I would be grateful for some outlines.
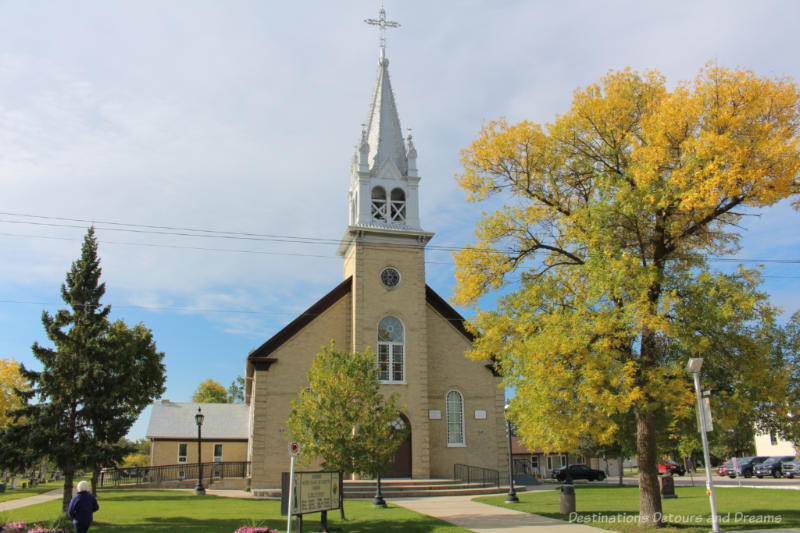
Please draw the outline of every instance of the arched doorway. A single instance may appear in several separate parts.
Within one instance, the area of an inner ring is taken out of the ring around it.
[[[400,413],[400,417],[392,425],[399,430],[407,427],[407,434],[406,438],[399,447],[396,452],[391,470],[383,477],[390,478],[396,478],[411,477],[412,454],[411,441],[411,426],[406,416]]]

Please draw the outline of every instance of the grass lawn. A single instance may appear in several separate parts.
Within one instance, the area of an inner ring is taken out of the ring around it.
[[[92,532],[137,533],[232,533],[242,525],[260,525],[286,531],[286,517],[280,517],[279,501],[227,498],[208,495],[199,497],[189,492],[159,491],[125,491],[102,491],[97,495],[101,510],[96,513]],[[376,532],[399,533],[468,533],[465,529],[390,504],[387,509],[374,509],[369,501],[345,501],[346,522],[340,521],[338,510],[328,513],[329,529],[357,533]],[[60,511],[60,500],[0,513],[0,521],[23,520],[27,522],[45,521],[56,518]],[[304,531],[318,531],[320,513],[307,515],[304,521]]]
[[[63,489],[64,484],[63,479],[59,481],[54,481],[41,484],[34,488],[17,489],[13,490],[9,489],[10,483],[8,485],[5,492],[0,493],[0,502],[3,502],[28,497],[36,495],[56,489]],[[18,481],[18,486],[21,486],[21,480]]]
[[[727,531],[778,528],[800,528],[800,494],[794,490],[754,489],[727,487],[715,487],[715,494],[721,529]],[[576,508],[580,517],[575,522],[614,531],[629,532],[644,531],[638,525],[639,496],[638,487],[622,487],[576,484]],[[662,499],[663,517],[667,526],[658,532],[707,533],[711,525],[709,501],[704,487],[676,487],[677,499]],[[505,496],[480,497],[477,501],[560,519],[568,519],[559,513],[560,490],[519,493],[520,504],[504,504]],[[779,523],[770,523],[764,520],[777,520],[781,518]]]

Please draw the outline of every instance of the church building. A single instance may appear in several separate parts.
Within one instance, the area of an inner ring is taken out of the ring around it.
[[[435,234],[423,230],[419,205],[421,179],[417,167],[417,153],[410,135],[404,139],[390,81],[383,35],[376,81],[368,113],[350,168],[350,178],[342,208],[348,210],[349,222],[337,250],[343,261],[343,281],[247,357],[245,405],[182,404],[166,401],[154,403],[148,435],[154,445],[150,465],[196,462],[193,417],[199,406],[209,412],[206,419],[223,418],[210,428],[202,457],[216,461],[250,461],[251,490],[280,488],[281,473],[289,468],[288,447],[291,436],[286,425],[292,402],[307,384],[306,375],[316,355],[334,339],[337,349],[374,352],[383,394],[397,394],[405,409],[397,423],[409,427],[408,437],[397,452],[390,477],[428,479],[454,477],[454,464],[497,470],[504,481],[507,477],[508,454],[504,415],[504,392],[491,361],[475,362],[464,355],[472,347],[473,335],[465,329],[463,317],[425,283],[425,247]],[[387,21],[382,8],[380,20],[369,20],[384,30],[397,24]]]
[[[340,350],[363,351],[370,347],[375,354],[383,394],[397,393],[406,408],[400,420],[410,428],[408,439],[399,448],[391,477],[452,478],[455,463],[506,471],[507,459],[503,389],[491,363],[469,360],[464,353],[471,348],[473,337],[464,327],[464,318],[425,283],[425,247],[435,234],[423,230],[419,207],[420,177],[417,167],[417,152],[410,136],[403,137],[388,70],[389,62],[382,42],[375,85],[366,122],[352,160],[347,200],[349,223],[337,251],[343,260],[343,281],[265,343],[248,355],[246,367],[246,399],[250,412],[248,447],[253,489],[277,487],[288,463],[287,448],[290,437],[286,424],[292,401],[307,384],[306,375],[316,354],[333,339]],[[385,14],[382,9],[380,24],[385,24]]]

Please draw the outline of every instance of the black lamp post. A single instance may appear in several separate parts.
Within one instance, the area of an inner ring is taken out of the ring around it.
[[[508,416],[508,405],[506,405],[504,410],[506,415],[508,435],[508,461],[509,465],[508,469],[510,486],[508,494],[505,500],[506,503],[518,503],[519,501],[514,488],[512,453],[512,427],[510,418]]]
[[[387,507],[386,503],[382,495],[381,488],[381,476],[379,473],[377,476],[377,482],[376,493],[373,500],[373,506],[378,507]]]
[[[203,472],[202,468],[201,447],[201,428],[204,420],[204,416],[202,413],[200,408],[198,408],[198,412],[194,415],[198,430],[198,481],[194,491],[196,495],[204,495],[205,491],[202,485]]]

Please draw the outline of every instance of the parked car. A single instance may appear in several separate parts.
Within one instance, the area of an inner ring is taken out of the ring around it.
[[[753,472],[756,477],[761,478],[765,476],[771,476],[778,478],[782,476],[782,464],[793,460],[795,456],[773,456],[761,463],[756,465],[753,469]]]
[[[785,462],[782,465],[782,473],[785,477],[792,478],[796,476],[800,476],[800,455],[791,461]]]
[[[664,462],[657,465],[659,475],[660,474],[665,474],[668,472],[672,475],[678,474],[676,475],[683,476],[686,472],[685,467],[681,464],[671,460],[665,460]]]
[[[733,465],[727,469],[727,473],[728,477],[733,478],[740,476],[747,478],[753,477],[753,468],[757,465],[763,462],[769,458],[768,456],[749,456],[747,457],[737,458],[737,464],[735,469]]]
[[[716,468],[716,473],[721,476],[726,476],[727,474],[727,469],[732,467],[733,462],[730,460],[727,461]]]
[[[572,464],[574,465],[563,466],[553,472],[552,477],[560,481],[565,481],[568,472],[571,479],[585,479],[591,481],[603,481],[606,476],[604,472],[600,470],[596,470],[591,468],[586,465],[578,464]]]

